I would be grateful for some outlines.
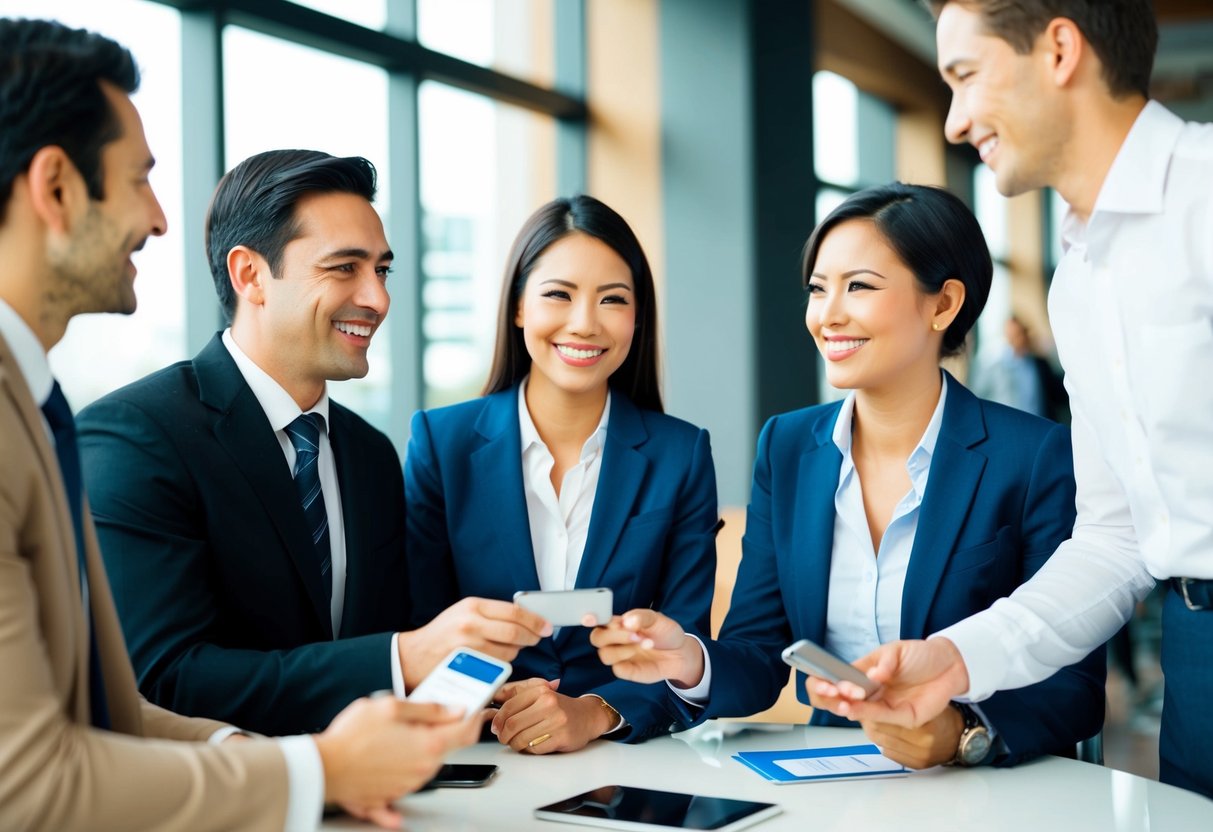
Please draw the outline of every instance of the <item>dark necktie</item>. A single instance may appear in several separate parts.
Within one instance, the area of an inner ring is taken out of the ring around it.
[[[110,724],[103,677],[101,670],[94,624],[92,616],[84,546],[82,482],[80,462],[73,416],[59,384],[55,382],[50,396],[42,409],[53,434],[58,461],[67,496],[74,529],[83,603],[89,631],[89,687],[92,723],[97,728],[108,729]]]
[[[308,413],[300,416],[285,428],[296,452],[293,476],[299,495],[308,529],[315,547],[322,579],[327,595],[331,599],[332,588],[330,540],[327,513],[319,476],[318,464],[319,436],[324,427],[324,417],[317,413]]]

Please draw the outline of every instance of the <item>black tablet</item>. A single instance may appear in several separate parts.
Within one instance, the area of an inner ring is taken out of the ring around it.
[[[649,832],[658,829],[701,830],[717,830],[721,832],[744,829],[780,813],[780,806],[768,803],[668,792],[628,786],[607,785],[537,809],[534,814],[539,819],[605,828]]]

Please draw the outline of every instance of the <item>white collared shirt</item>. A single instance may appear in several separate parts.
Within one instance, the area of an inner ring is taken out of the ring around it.
[[[343,611],[346,576],[346,558],[343,517],[340,491],[330,439],[329,399],[326,388],[318,402],[306,412],[320,414],[324,420],[325,429],[320,435],[318,458],[318,472],[328,520],[330,543],[332,591],[330,612],[334,638],[339,634]],[[247,356],[233,338],[229,327],[223,332],[222,341],[264,412],[284,454],[289,470],[293,472],[296,452],[285,428],[303,413],[292,397],[278,383]]]
[[[1062,229],[1064,252],[1049,293],[1049,312],[1072,406],[1077,515],[1074,533],[1032,579],[989,610],[941,631],[961,649],[970,677],[969,699],[980,700],[998,689],[1029,685],[1076,661],[1113,635],[1156,581],[1174,577],[1213,578],[1213,276],[1213,125],[1187,124],[1155,102],[1149,102],[1138,117],[1114,161],[1086,224],[1070,211]]]
[[[288,804],[284,829],[288,832],[317,829],[322,814],[324,786],[323,765],[314,741],[309,736],[294,736],[275,739],[284,754],[288,776]],[[33,331],[4,300],[0,298],[0,333],[14,354],[18,367],[39,407],[45,404],[53,389],[54,381],[46,354]],[[216,731],[209,740],[218,744],[236,731],[230,726]],[[53,444],[53,435],[43,418],[43,424]],[[87,625],[92,626],[91,615],[85,615]]]
[[[947,396],[947,381],[943,374],[939,399],[924,433],[905,463],[912,486],[894,508],[892,517],[882,537],[878,552],[874,549],[858,473],[852,457],[852,430],[855,399],[854,390],[844,400],[835,423],[832,439],[842,455],[839,480],[834,499],[835,519],[829,579],[825,647],[849,663],[856,660],[885,642],[900,638],[903,589],[920,513]]]
[[[521,443],[523,482],[534,556],[541,591],[574,589],[585,547],[598,483],[611,404],[609,389],[598,426],[583,444],[578,462],[564,474],[558,497],[550,479],[554,458],[537,431],[526,404],[527,377],[520,385],[518,396],[518,413]]]

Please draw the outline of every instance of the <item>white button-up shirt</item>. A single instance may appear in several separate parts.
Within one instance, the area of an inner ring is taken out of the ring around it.
[[[564,474],[558,497],[550,479],[554,458],[538,433],[526,404],[527,378],[521,383],[518,396],[518,414],[520,430],[523,482],[534,556],[541,590],[548,591],[573,589],[585,548],[599,477],[612,397],[609,391],[598,426],[583,444],[578,462]]]
[[[989,610],[940,632],[957,643],[969,670],[971,699],[983,699],[995,690],[1031,684],[1076,661],[1113,635],[1156,581],[1174,577],[1213,578],[1213,125],[1187,124],[1153,101],[1140,114],[1114,161],[1087,223],[1068,213],[1062,231],[1064,251],[1049,294],[1049,311],[1072,405],[1077,518],[1074,534],[1031,580]]]
[[[944,377],[938,402],[921,439],[905,463],[912,485],[895,508],[876,552],[867,519],[860,479],[852,455],[852,431],[855,397],[852,391],[843,402],[831,436],[842,455],[839,481],[834,498],[836,512],[829,578],[825,647],[849,663],[869,653],[884,642],[899,639],[904,585],[921,507],[931,469],[931,462],[940,430],[947,394],[947,381]]]

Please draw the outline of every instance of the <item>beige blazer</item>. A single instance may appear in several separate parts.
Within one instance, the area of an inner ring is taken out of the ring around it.
[[[96,632],[113,731],[98,731],[90,726],[87,628],[80,590],[74,532],[56,455],[38,408],[7,344],[0,336],[0,830],[282,830],[285,822],[288,788],[285,761],[277,744],[266,740],[208,745],[204,742],[222,723],[181,717],[150,704],[139,695],[111,597],[89,511],[84,507],[86,559]]]

